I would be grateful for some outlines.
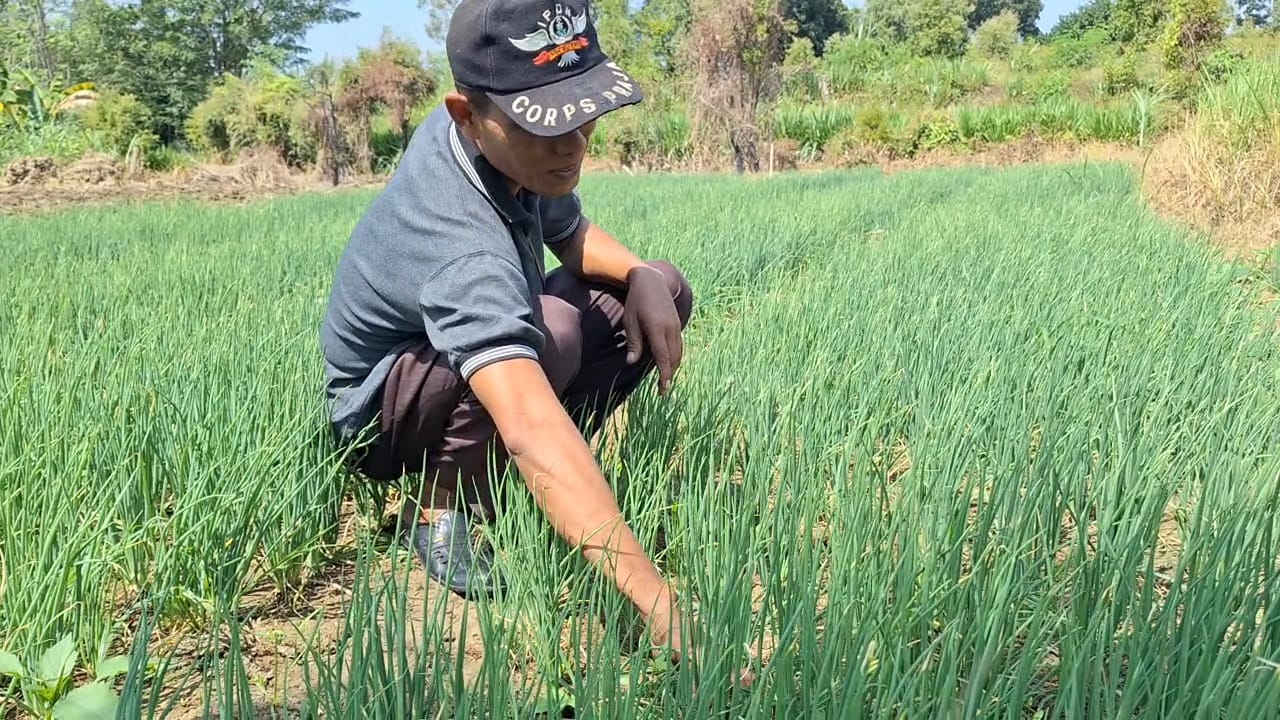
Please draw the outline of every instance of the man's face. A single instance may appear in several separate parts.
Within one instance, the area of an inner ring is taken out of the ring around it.
[[[446,100],[461,131],[476,144],[489,162],[515,184],[543,197],[554,198],[570,193],[578,184],[589,139],[595,128],[595,120],[576,130],[556,137],[539,137],[524,130],[493,105],[479,113],[462,95],[451,94]]]

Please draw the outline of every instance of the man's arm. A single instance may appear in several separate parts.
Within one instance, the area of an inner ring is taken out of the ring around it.
[[[573,548],[581,547],[587,560],[601,569],[646,619],[660,643],[669,637],[675,650],[680,651],[678,628],[669,636],[667,624],[678,622],[673,593],[626,523],[612,491],[581,434],[560,403],[539,364],[531,359],[518,358],[487,365],[473,375],[469,384],[494,421],[502,441],[540,507],[558,534]]]
[[[584,215],[573,235],[561,243],[549,246],[564,267],[575,276],[588,280],[608,283],[621,288],[628,287],[630,274],[636,269],[648,267],[641,259],[606,231],[593,223]]]
[[[567,271],[584,280],[606,283],[627,291],[627,302],[623,321],[628,348],[628,362],[636,363],[647,342],[658,370],[660,394],[665,394],[669,390],[683,357],[683,340],[680,320],[664,275],[646,263],[611,235],[591,222],[584,215],[572,237],[549,247]]]

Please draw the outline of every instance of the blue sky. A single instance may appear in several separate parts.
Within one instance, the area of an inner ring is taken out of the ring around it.
[[[385,27],[389,27],[396,35],[410,39],[425,49],[432,50],[440,49],[428,38],[424,30],[425,12],[418,7],[417,0],[352,0],[348,8],[361,14],[359,18],[339,25],[329,25],[313,28],[301,44],[311,49],[309,59],[318,60],[327,55],[337,58],[354,56],[358,48],[376,45]],[[1044,6],[1039,25],[1047,31],[1060,16],[1081,6],[1085,0],[1043,0]],[[854,0],[852,5],[859,6],[864,4],[859,0]]]

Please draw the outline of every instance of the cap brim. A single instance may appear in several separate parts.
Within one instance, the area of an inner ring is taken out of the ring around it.
[[[531,134],[548,137],[565,134],[620,108],[639,103],[644,99],[643,91],[635,80],[612,61],[606,61],[587,71],[567,79],[525,91],[507,94],[488,93],[489,97],[518,125]]]

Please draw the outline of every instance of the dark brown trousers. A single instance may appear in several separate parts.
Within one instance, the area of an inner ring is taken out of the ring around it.
[[[361,456],[358,469],[370,478],[396,484],[428,506],[452,510],[461,498],[473,511],[488,516],[495,511],[490,480],[505,471],[509,459],[489,415],[455,369],[425,341],[401,355],[384,385],[380,431]],[[567,412],[589,439],[655,367],[647,345],[640,363],[627,365],[622,322],[625,295],[611,285],[583,282],[561,268],[548,274],[544,295],[540,296],[546,345],[540,362]],[[663,273],[672,293],[682,326],[687,326],[693,307],[692,289],[677,268],[663,260],[647,263]],[[425,490],[419,497],[419,481]]]

